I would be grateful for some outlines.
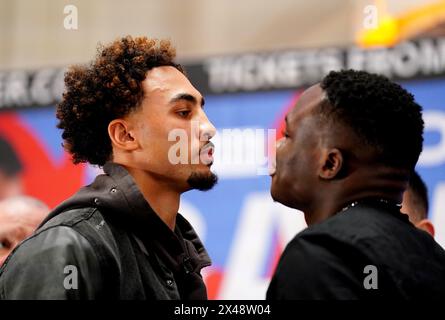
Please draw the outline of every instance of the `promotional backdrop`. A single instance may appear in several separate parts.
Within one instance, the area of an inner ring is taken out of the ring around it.
[[[219,176],[219,182],[213,190],[206,192],[191,191],[183,195],[180,212],[190,219],[207,247],[214,264],[204,272],[211,299],[263,299],[272,273],[281,252],[288,241],[306,226],[302,213],[273,202],[269,193],[270,177],[265,174],[267,167],[266,156],[271,152],[267,137],[270,132],[272,138],[279,139],[285,113],[293,106],[303,90],[302,85],[294,88],[278,89],[271,91],[259,89],[217,93],[210,90],[204,90],[206,101],[205,109],[209,118],[218,129],[218,135],[214,138],[216,147],[214,169]],[[83,185],[90,183],[101,170],[87,165],[73,165],[61,146],[61,132],[56,127],[55,104],[33,108],[32,104],[24,108],[5,108],[0,114],[0,137],[9,142],[17,154],[23,166],[21,177],[25,193],[41,199],[52,208],[75,192]],[[418,77],[398,81],[407,89],[413,93],[418,103],[424,107],[424,118],[426,125],[424,150],[416,168],[429,187],[430,212],[429,217],[436,226],[436,240],[445,247],[445,78],[436,77]],[[59,73],[54,73],[53,77],[60,77]],[[192,71],[190,78],[195,83]],[[0,91],[0,106],[3,98]]]

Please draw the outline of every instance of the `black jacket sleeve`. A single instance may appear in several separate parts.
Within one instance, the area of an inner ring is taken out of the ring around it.
[[[303,239],[296,237],[289,243],[280,260],[274,275],[268,289],[266,298],[269,300],[298,300],[329,299],[359,299],[363,290],[363,284],[360,278],[364,267],[359,259],[352,264],[345,260],[348,256],[353,259],[358,257],[351,256],[351,253],[346,253],[347,249],[337,244],[327,241],[318,241],[321,239]]]
[[[101,288],[101,273],[99,263],[91,245],[83,236],[69,226],[55,226],[39,232],[24,241],[16,248],[0,270],[0,299],[34,299],[38,300],[49,299],[63,300],[68,299],[93,299],[97,298],[96,288]]]

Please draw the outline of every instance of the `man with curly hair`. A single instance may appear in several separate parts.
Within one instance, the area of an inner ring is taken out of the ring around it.
[[[216,175],[211,172],[213,145],[209,140],[215,135],[216,131],[203,110],[204,100],[199,91],[192,85],[184,74],[182,67],[174,62],[175,50],[168,41],[157,41],[142,37],[127,37],[117,40],[100,50],[95,60],[90,65],[73,67],[65,76],[66,91],[57,109],[58,127],[63,130],[64,147],[72,154],[74,163],[86,162],[103,167],[105,174],[98,176],[92,184],[82,188],[72,197],[61,204],[49,215],[33,235],[18,246],[6,261],[0,272],[0,298],[8,299],[207,299],[206,288],[201,275],[201,269],[210,265],[210,259],[201,241],[188,221],[178,213],[181,194],[191,189],[210,190],[217,181]]]
[[[400,210],[404,192],[422,149],[424,124],[420,107],[406,90],[384,77],[360,71],[344,70],[328,74],[322,81],[304,92],[295,106],[286,116],[286,127],[283,139],[278,142],[276,154],[276,168],[272,172],[271,194],[274,200],[303,212],[308,226],[288,244],[281,257],[267,292],[267,299],[445,299],[445,251],[426,233],[416,228]]]

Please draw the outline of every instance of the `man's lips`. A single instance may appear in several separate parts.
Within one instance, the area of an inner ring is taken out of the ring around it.
[[[269,169],[269,174],[272,178],[275,175],[276,171],[276,162],[275,160],[271,160],[271,162],[268,169]]]
[[[214,145],[212,142],[208,142],[200,151],[200,161],[206,165],[211,165],[213,162],[213,155],[215,146]]]

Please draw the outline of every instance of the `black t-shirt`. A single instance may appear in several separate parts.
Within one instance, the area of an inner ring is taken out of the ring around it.
[[[403,214],[395,207],[374,203],[361,203],[335,215],[321,223],[312,226],[299,233],[287,246],[280,260],[267,292],[267,299],[279,300],[284,299],[445,299],[445,251],[429,234],[418,229],[409,222],[407,215]]]

